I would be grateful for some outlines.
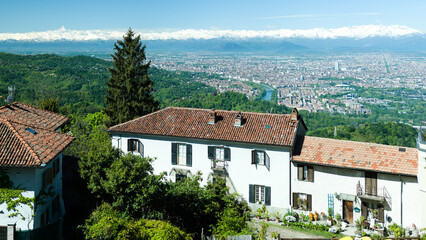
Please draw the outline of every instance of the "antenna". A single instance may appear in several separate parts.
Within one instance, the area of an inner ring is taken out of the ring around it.
[[[8,86],[8,90],[9,94],[6,100],[5,101],[9,104],[13,102],[13,96],[15,91],[15,87],[13,86]]]

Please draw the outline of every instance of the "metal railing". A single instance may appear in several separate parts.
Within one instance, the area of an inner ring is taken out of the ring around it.
[[[366,187],[362,185],[360,181],[358,181],[356,188],[356,194],[358,197],[362,195],[366,195],[382,197],[386,200],[390,207],[392,207],[392,200],[391,196],[385,187],[371,189],[370,191],[366,191],[365,188]]]
[[[228,161],[220,160],[211,160],[211,169],[216,170],[220,170],[227,171],[228,167]]]

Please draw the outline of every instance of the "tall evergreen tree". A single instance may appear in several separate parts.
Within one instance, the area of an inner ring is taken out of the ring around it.
[[[110,125],[118,124],[152,112],[158,110],[158,102],[154,100],[153,93],[153,83],[148,76],[148,70],[151,63],[146,61],[145,50],[146,46],[141,43],[139,34],[136,38],[134,33],[130,28],[127,33],[123,37],[123,41],[119,40],[114,44],[114,53],[112,54],[114,66],[109,69],[111,76],[107,83],[106,94],[106,107],[104,110],[111,120]]]

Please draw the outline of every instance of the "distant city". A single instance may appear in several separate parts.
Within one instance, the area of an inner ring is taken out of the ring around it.
[[[371,109],[364,105],[373,105],[390,108],[396,104],[404,106],[406,102],[396,100],[398,95],[402,95],[405,99],[426,101],[426,57],[421,57],[396,54],[370,53],[365,53],[325,56],[264,56],[244,54],[234,54],[224,55],[199,54],[159,55],[152,57],[153,66],[163,69],[175,71],[204,72],[221,76],[216,78],[200,78],[196,80],[216,88],[219,93],[227,91],[241,92],[251,99],[260,93],[259,89],[252,88],[248,82],[262,84],[269,94],[275,89],[278,104],[314,112],[336,112],[346,114],[371,114]],[[364,89],[374,89],[385,95],[391,95],[390,99],[376,96],[365,97],[358,93]],[[404,113],[403,106],[400,113]]]

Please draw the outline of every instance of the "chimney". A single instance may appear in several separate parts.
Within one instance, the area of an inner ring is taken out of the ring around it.
[[[209,120],[208,124],[214,125],[216,121],[216,114],[215,109],[213,109],[209,111]]]
[[[291,121],[297,121],[299,117],[298,110],[295,108],[293,108],[291,115]]]
[[[242,125],[242,120],[243,120],[241,112],[238,112],[237,116],[235,118],[234,126],[241,127]]]

